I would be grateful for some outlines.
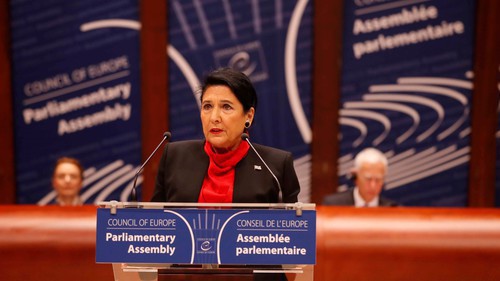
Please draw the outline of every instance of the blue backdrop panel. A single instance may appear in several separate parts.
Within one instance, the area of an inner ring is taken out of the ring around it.
[[[496,182],[495,187],[496,185],[495,192],[496,198],[495,202],[495,206],[500,207],[500,101],[499,99],[498,104],[497,111],[498,115],[497,119],[498,123],[497,122],[496,143]],[[497,95],[500,96],[500,67],[498,73],[497,71],[498,90]]]
[[[168,49],[169,61],[170,128],[172,132],[172,141],[187,139],[199,139],[203,138],[199,112],[199,85],[204,75],[213,69],[224,66],[233,67],[247,74],[255,85],[259,101],[255,119],[250,131],[251,141],[291,151],[295,158],[295,165],[301,184],[300,201],[309,202],[310,149],[311,131],[310,125],[311,115],[311,86],[312,4],[308,0],[292,1],[230,1],[226,0],[210,1],[193,0],[189,1],[173,0],[169,2],[169,39],[170,45]]]
[[[386,183],[386,194],[405,205],[425,206],[466,206],[469,156],[470,111],[475,1],[416,0],[412,1],[345,1],[344,23],[342,92],[340,118],[342,136],[339,162],[340,190],[352,185],[345,177],[353,165],[353,158],[361,149],[371,146],[379,148],[388,156],[390,165]]]
[[[59,156],[70,156],[78,158],[86,169],[82,198],[87,204],[96,201],[126,198],[125,189],[129,184],[140,161],[140,122],[138,0],[88,1],[20,1],[12,0],[10,5],[12,40],[13,89],[14,99],[16,157],[17,203],[29,203],[50,204],[54,198],[50,182],[54,163]]]

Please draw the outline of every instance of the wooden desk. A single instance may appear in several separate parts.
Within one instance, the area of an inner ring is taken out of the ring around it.
[[[399,208],[358,209],[346,207],[317,207],[317,264],[315,268],[315,280],[323,281],[362,280],[403,280],[407,281],[418,280],[477,280],[481,281],[500,280],[500,209],[457,209]],[[112,265],[95,263],[95,232],[96,206],[72,207],[15,205],[11,206],[0,206],[0,270],[1,280],[113,280]]]
[[[12,206],[0,206],[0,280],[7,280],[89,280],[114,280],[111,264],[95,264],[96,214],[96,207],[92,206],[76,207],[69,207],[49,206],[43,207],[23,205],[16,205]]]
[[[372,208],[326,207],[318,206],[317,211],[317,264],[315,268],[315,280],[382,280],[386,281],[395,280],[434,280],[438,281],[465,280],[500,280],[500,209],[479,209],[397,208]]]

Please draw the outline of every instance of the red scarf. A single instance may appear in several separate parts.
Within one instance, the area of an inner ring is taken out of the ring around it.
[[[243,141],[242,141],[236,149],[222,154],[218,154],[214,152],[211,145],[207,142],[205,142],[204,149],[209,157],[210,161],[207,174],[204,179],[198,201],[200,203],[231,203],[233,198],[234,181],[236,164],[246,155],[249,149],[249,144]]]

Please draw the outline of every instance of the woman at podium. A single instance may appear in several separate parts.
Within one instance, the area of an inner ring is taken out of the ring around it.
[[[220,68],[207,75],[201,88],[201,104],[200,117],[205,139],[173,142],[166,145],[163,152],[158,172],[152,202],[240,203],[296,203],[300,187],[293,165],[292,153],[270,147],[251,143],[249,129],[252,125],[257,109],[257,97],[256,92],[250,80],[245,74],[229,68]]]

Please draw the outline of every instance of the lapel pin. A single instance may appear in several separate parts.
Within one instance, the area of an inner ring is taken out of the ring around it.
[[[259,165],[254,165],[254,170],[262,170],[262,167]]]

